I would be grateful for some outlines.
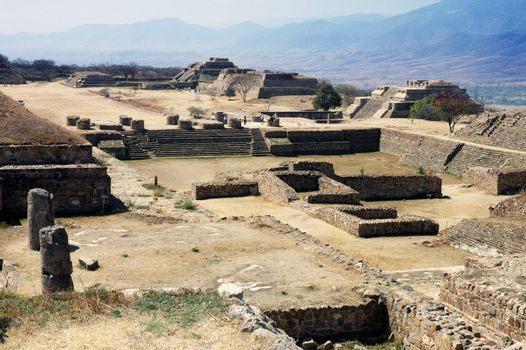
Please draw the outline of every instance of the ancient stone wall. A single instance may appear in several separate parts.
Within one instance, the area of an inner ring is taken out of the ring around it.
[[[526,340],[526,320],[525,316],[526,304],[523,295],[525,284],[524,274],[526,263],[524,255],[502,258],[486,258],[481,261],[475,260],[472,265],[469,258],[466,263],[466,270],[460,273],[446,275],[440,296],[441,301],[455,308],[464,314],[475,319],[501,336],[510,336],[514,339],[520,341]]]
[[[278,178],[289,186],[297,192],[310,192],[319,190],[319,180],[322,174],[317,172],[311,171],[297,171],[293,172],[289,171],[279,171],[274,173]]]
[[[522,254],[526,253],[526,225],[509,221],[503,222],[492,219],[475,219],[471,220],[463,220],[458,224],[447,229],[441,233],[442,237],[448,241],[451,245],[467,250],[483,251],[494,250],[501,254]]]
[[[326,176],[321,176],[318,181],[320,193],[315,194],[307,196],[307,200],[309,203],[330,204],[360,204],[360,195],[358,192],[351,188]]]
[[[498,204],[494,207],[489,209],[492,217],[511,217],[515,216],[520,217],[526,217],[526,192],[520,195],[503,201]]]
[[[329,177],[334,177],[335,173],[333,164],[329,162],[317,161],[300,161],[296,162],[292,162],[288,164],[289,171],[317,171]]]
[[[442,196],[442,180],[436,176],[419,175],[401,176],[377,175],[358,175],[354,176],[337,176],[336,179],[341,182],[359,192],[362,200],[384,200],[401,199],[424,198],[436,198]]]
[[[383,152],[396,155],[400,157],[400,163],[406,165],[423,168],[439,172],[443,172],[448,162],[449,157],[454,153],[457,148],[461,146],[461,143],[452,141],[442,140],[433,137],[408,133],[404,132],[387,129],[382,129],[381,134],[380,151]]]
[[[439,225],[431,219],[413,216],[407,216],[398,218],[393,214],[393,210],[389,208],[375,208],[368,212],[368,208],[364,208],[361,212],[355,209],[351,208],[347,210],[344,208],[322,208],[315,211],[313,215],[349,233],[365,238],[392,236],[419,235],[437,235],[439,232]],[[360,218],[365,216],[367,219]]]
[[[526,187],[526,170],[502,170],[483,167],[471,167],[466,170],[463,175],[463,179],[464,183],[476,186],[482,189],[487,193],[497,195],[517,193]]]
[[[356,305],[352,305],[333,307],[312,307],[301,309],[279,310],[273,310],[265,312],[266,316],[275,321],[278,327],[297,340],[301,340],[308,337],[319,338],[332,338],[345,337],[353,339],[369,339],[386,340],[388,336],[388,317],[386,307],[383,302],[375,300],[368,300]]]
[[[272,172],[264,172],[257,175],[259,191],[262,196],[266,199],[279,204],[284,205],[288,205],[290,201],[300,200],[295,190],[284,182]]]
[[[98,212],[108,208],[110,203],[111,191],[111,180],[107,173],[106,167],[86,164],[87,165],[53,165],[31,166],[8,166],[0,167],[0,177],[2,181],[2,203],[3,210],[13,215],[25,216],[27,212],[27,193],[34,188],[41,188],[53,193],[55,200],[55,206],[57,214],[74,214]]]
[[[205,183],[193,184],[192,189],[193,197],[197,200],[202,200],[214,198],[242,197],[245,196],[255,196],[259,195],[258,184],[257,182],[241,181],[234,181],[230,182],[219,182]]]
[[[88,163],[93,162],[92,152],[90,143],[81,145],[43,145],[39,146],[27,145],[0,145],[0,166],[7,165],[51,164],[71,164]]]

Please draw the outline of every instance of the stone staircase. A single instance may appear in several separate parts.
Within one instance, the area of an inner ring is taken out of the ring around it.
[[[252,144],[251,155],[254,156],[267,156],[271,155],[269,148],[262,134],[260,129],[250,129],[250,130],[252,137]]]
[[[173,129],[171,130],[153,130],[147,131],[143,134],[134,134],[129,132],[125,132],[125,143],[127,146],[129,159],[145,159],[149,154],[159,157],[215,157],[238,156],[248,156],[252,155],[253,147],[253,137],[251,131],[247,129],[199,130],[187,130]],[[264,149],[257,142],[255,153],[263,153]]]
[[[380,98],[374,98],[370,100],[357,112],[353,119],[360,119],[373,117],[378,110],[382,107],[384,101]]]
[[[526,159],[520,155],[513,155],[509,153],[496,150],[468,145],[464,145],[458,152],[446,165],[446,171],[460,177],[468,167],[482,167],[495,168],[516,167],[526,162]]]

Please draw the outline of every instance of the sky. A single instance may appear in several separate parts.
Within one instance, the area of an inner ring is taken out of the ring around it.
[[[64,31],[83,24],[106,24],[129,23],[154,19],[174,17],[190,23],[211,27],[217,27],[249,21],[254,21],[272,26],[288,21],[320,17],[340,16],[358,13],[376,13],[390,15],[404,13],[416,8],[437,2],[440,0],[196,0],[55,0],[0,0],[0,33],[5,34],[24,32],[38,33]]]

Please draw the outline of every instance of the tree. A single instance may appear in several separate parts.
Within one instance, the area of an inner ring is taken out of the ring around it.
[[[130,79],[128,78],[134,79],[138,71],[139,66],[138,64],[134,62],[130,62],[129,64],[125,65],[122,66],[122,72],[126,79]]]
[[[455,127],[459,120],[461,115],[474,114],[480,113],[481,109],[480,105],[469,98],[456,93],[441,93],[433,101],[433,106],[439,110],[443,120],[447,121],[451,133],[453,133]]]
[[[242,98],[243,102],[247,102],[248,93],[259,84],[260,79],[259,76],[252,74],[240,74],[232,77],[229,82],[229,87],[233,88]]]
[[[204,116],[206,112],[203,108],[194,106],[192,106],[188,108],[190,115],[196,118],[200,118]]]
[[[46,71],[51,69],[54,68],[55,64],[56,63],[52,60],[40,59],[38,60],[34,60],[33,63],[33,67],[38,71]]]
[[[435,121],[446,121],[448,124],[450,132],[453,133],[456,125],[459,120],[461,115],[473,114],[477,114],[481,112],[481,105],[469,98],[469,96],[453,92],[448,93],[442,93],[435,96],[428,96],[416,102],[411,108],[410,116],[413,118]]]
[[[220,92],[218,88],[213,86],[209,86],[204,92],[205,94],[209,96],[212,101],[215,100],[216,97],[219,96]]]
[[[275,97],[268,98],[265,106],[265,110],[266,112],[270,112],[270,109],[271,107],[276,101]]]
[[[224,93],[224,95],[228,97],[228,98],[230,102],[231,98],[235,96],[236,95],[236,91],[235,90],[232,86],[228,86]]]
[[[371,95],[371,91],[357,88],[356,86],[349,84],[340,84],[335,86],[336,91],[343,97],[342,103],[344,107],[351,105],[356,97],[367,96]]]
[[[342,101],[341,97],[330,82],[325,80],[319,82],[316,96],[313,101],[314,108],[319,109],[323,109],[325,112],[333,108],[341,106]]]

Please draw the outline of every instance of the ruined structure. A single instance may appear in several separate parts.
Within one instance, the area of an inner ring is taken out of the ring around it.
[[[28,212],[27,216],[28,222],[28,240],[30,249],[36,251],[40,250],[40,240],[39,233],[42,228],[54,225],[55,212],[52,194],[42,189],[34,189],[28,192]]]
[[[0,210],[2,214],[21,217],[27,215],[28,193],[33,188],[41,188],[54,194],[55,207],[58,214],[76,214],[98,212],[109,208],[111,196],[111,183],[106,167],[96,164],[92,156],[92,146],[80,137],[37,117],[18,105],[10,98],[0,95],[0,125],[0,188]]]
[[[173,78],[177,85],[177,88],[195,88],[201,82],[211,83],[217,79],[223,69],[237,69],[237,67],[227,58],[210,57],[208,61],[202,62],[196,62],[191,64]]]
[[[277,96],[311,95],[315,95],[318,83],[317,79],[301,75],[297,73],[269,72],[258,72],[250,70],[224,69],[214,83],[215,87],[222,91],[226,90],[229,85],[232,78],[241,75],[249,74],[255,77],[256,83],[249,93],[252,98],[267,99]]]
[[[439,231],[438,224],[427,218],[403,216],[399,218],[397,211],[393,208],[362,206],[361,200],[389,199],[393,200],[430,197],[441,197],[441,181],[438,177],[421,175],[413,176],[340,176],[335,173],[332,163],[320,162],[296,162],[256,174],[255,181],[235,179],[193,185],[193,194],[195,199],[234,197],[261,195],[266,199],[281,205],[291,205],[346,231],[364,238],[387,236],[414,235],[437,235]],[[317,207],[316,204],[349,205],[344,207]]]
[[[415,102],[429,96],[436,96],[443,93],[454,93],[469,99],[465,89],[462,89],[452,83],[441,80],[437,81],[431,80],[417,80],[413,81],[408,81],[406,86],[380,86],[374,91],[370,97],[357,97],[354,102],[348,109],[346,113],[353,118],[405,118],[409,117],[410,109]]]
[[[80,88],[101,87],[114,86],[116,83],[116,81],[112,75],[94,71],[89,71],[85,72],[79,71],[81,72],[76,72],[70,77],[66,80],[66,84],[72,87]]]
[[[462,129],[456,132],[456,136],[475,138],[479,142],[520,150],[526,150],[526,134],[524,131],[526,128],[526,112],[522,111],[508,111],[510,112],[490,113],[479,116],[471,123]]]
[[[70,257],[68,236],[64,227],[58,226],[48,226],[40,230],[40,250],[41,260],[42,282],[42,294],[51,294],[61,292],[73,291],[74,287],[71,275],[73,271],[73,267]]]

